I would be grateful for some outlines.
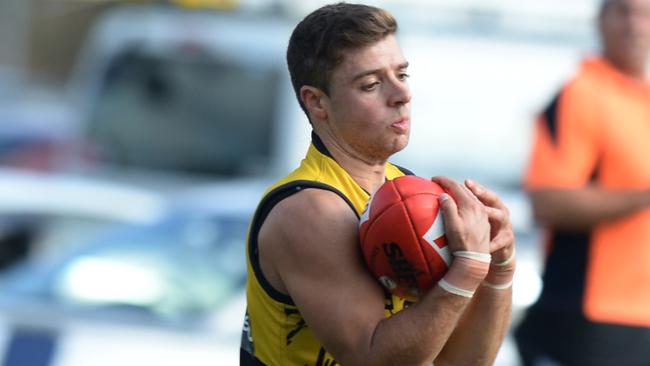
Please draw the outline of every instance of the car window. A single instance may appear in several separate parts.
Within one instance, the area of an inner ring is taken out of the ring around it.
[[[98,148],[101,162],[116,165],[143,168],[171,170],[202,174],[235,176],[265,173],[271,148],[271,133],[281,73],[278,67],[261,64],[247,64],[237,59],[224,56],[217,57],[189,46],[183,49],[166,52],[152,52],[135,48],[124,52],[111,62],[88,124],[88,137]]]

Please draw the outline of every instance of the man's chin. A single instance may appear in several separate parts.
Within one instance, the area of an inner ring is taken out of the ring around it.
[[[409,134],[407,133],[408,134],[401,135],[396,138],[393,143],[393,151],[391,155],[392,155],[401,151],[407,147],[409,140]]]

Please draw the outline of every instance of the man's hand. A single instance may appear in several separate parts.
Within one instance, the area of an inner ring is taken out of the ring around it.
[[[509,218],[509,210],[495,193],[485,188],[479,184],[470,180],[466,180],[465,185],[485,206],[489,219],[491,228],[490,239],[490,251],[492,255],[492,263],[487,277],[485,281],[488,287],[501,288],[507,288],[511,286],[516,264],[515,257],[514,234],[511,222]]]
[[[456,276],[450,279],[453,284],[456,278],[460,287],[467,289],[471,278],[471,268],[482,262],[484,273],[483,277],[478,277],[479,281],[474,283],[472,302],[464,313],[452,335],[435,361],[435,365],[492,365],[508,328],[511,308],[511,287],[514,261],[510,261],[506,266],[500,266],[514,253],[512,227],[509,220],[507,208],[495,194],[472,182],[467,182],[463,185],[441,178],[434,178],[456,201],[458,208],[458,216],[463,217],[463,222],[468,227],[460,226],[472,234],[474,239],[466,242],[457,238],[457,224],[445,216],[445,229],[450,250],[455,253],[453,262],[442,281],[455,272]],[[453,212],[453,206],[448,201],[442,202],[443,208]],[[471,257],[473,266],[456,267],[461,263],[465,262]],[[483,245],[471,248],[470,243],[477,244],[472,240],[477,240]],[[459,249],[459,244],[467,244],[466,249]],[[477,253],[459,253],[459,251],[472,251]],[[475,219],[467,220],[474,215]]]
[[[490,226],[488,214],[484,205],[465,187],[451,179],[444,177],[434,177],[432,180],[440,185],[447,193],[440,196],[440,204],[445,224],[445,232],[449,249],[453,257],[453,261],[444,277],[438,281],[438,285],[448,291],[457,295],[471,298],[489,273],[489,264],[491,260],[490,251]]]
[[[445,225],[445,230],[450,251],[452,252],[465,251],[488,254],[492,251],[490,237],[491,226],[489,220],[489,213],[481,203],[467,189],[457,182],[449,178],[437,176],[431,179],[440,185],[453,199],[443,200],[441,203]]]

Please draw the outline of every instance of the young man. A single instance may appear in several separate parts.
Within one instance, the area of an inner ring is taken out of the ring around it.
[[[598,21],[603,48],[602,56],[585,59],[577,76],[566,84],[538,121],[536,141],[526,182],[536,216],[549,230],[548,253],[544,275],[544,288],[539,300],[530,310],[517,332],[517,341],[526,365],[650,365],[650,236],[650,143],[650,86],[646,73],[650,43],[650,0],[609,0],[602,3]]]
[[[289,43],[287,58],[292,81],[300,104],[308,116],[313,128],[312,144],[300,167],[270,188],[262,199],[251,225],[248,248],[247,314],[242,342],[241,365],[297,366],[312,365],[431,365],[488,365],[493,361],[508,327],[511,304],[511,282],[514,269],[513,235],[506,208],[493,193],[468,180],[465,187],[443,176],[434,179],[451,193],[441,198],[449,246],[456,255],[444,280],[407,309],[403,299],[387,295],[365,268],[358,245],[359,218],[370,195],[385,181],[406,174],[398,167],[387,163],[387,158],[407,146],[410,129],[410,92],[407,80],[408,65],[395,36],[397,25],[390,13],[373,7],[340,3],[320,8],[306,17],[294,30]]]

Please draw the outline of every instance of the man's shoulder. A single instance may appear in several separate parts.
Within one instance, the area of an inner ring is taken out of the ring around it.
[[[570,93],[582,95],[602,95],[606,94],[609,85],[613,85],[613,81],[615,72],[609,64],[603,59],[599,57],[592,57],[584,59],[573,77],[568,80],[563,89],[563,93]]]
[[[347,212],[351,218],[355,218],[348,204],[337,194],[329,190],[321,189],[315,189],[311,187],[304,187],[297,192],[279,202],[270,214],[278,217],[282,221],[289,221],[294,223],[305,222],[311,222],[312,218],[326,219],[333,216],[339,216]]]
[[[355,238],[358,230],[358,220],[347,204],[337,195],[333,192],[319,189],[306,189],[280,201],[270,212],[261,231],[260,240],[268,248],[286,253],[302,254],[317,253],[325,255],[322,251],[326,248],[333,248],[347,243],[343,238]]]
[[[547,114],[551,111],[553,111],[561,105],[563,109],[569,108],[572,110],[587,111],[591,110],[595,106],[612,95],[610,84],[605,77],[591,66],[592,60],[586,60],[573,76],[567,79],[546,107],[545,113]]]

